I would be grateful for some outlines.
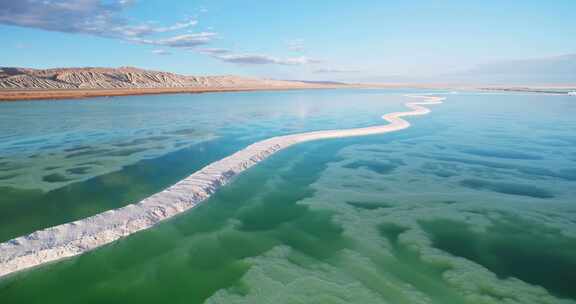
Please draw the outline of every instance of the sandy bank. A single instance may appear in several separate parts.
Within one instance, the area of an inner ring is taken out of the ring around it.
[[[278,151],[299,143],[323,139],[382,134],[408,128],[411,124],[402,117],[428,114],[430,110],[423,106],[442,103],[445,98],[439,97],[410,95],[406,97],[422,99],[424,101],[410,102],[405,104],[411,111],[389,113],[381,117],[390,124],[363,128],[319,131],[274,137],[253,144],[221,160],[214,162],[189,176],[176,184],[137,203],[98,214],[84,219],[38,231],[0,244],[0,277],[14,272],[68,257],[75,256],[152,226],[161,221],[190,209],[209,197],[220,187],[231,181],[235,176]]]
[[[98,97],[126,96],[135,95],[162,94],[193,93],[226,92],[253,91],[295,90],[302,89],[322,89],[345,88],[353,88],[356,86],[348,85],[312,85],[276,86],[237,87],[193,88],[151,88],[129,89],[80,89],[28,90],[6,89],[0,90],[0,102],[10,102],[28,100],[48,100],[71,99]]]

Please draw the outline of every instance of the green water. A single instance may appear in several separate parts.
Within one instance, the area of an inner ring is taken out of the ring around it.
[[[224,157],[242,148],[242,144],[234,141],[214,140],[177,151],[162,157],[142,161],[135,165],[128,165],[121,170],[92,178],[84,182],[70,184],[46,193],[38,190],[20,190],[8,187],[0,189],[0,205],[3,210],[0,214],[0,240],[7,240],[19,235],[29,233],[44,228],[76,220],[108,210],[121,207],[128,203],[139,201],[175,183],[190,174],[190,168],[200,168],[216,160]]]
[[[210,163],[226,156],[252,143],[272,136],[314,130],[352,127],[381,122],[378,114],[401,108],[402,97],[397,93],[352,90],[348,91],[319,91],[261,92],[218,94],[180,94],[63,101],[51,103],[33,101],[29,102],[0,104],[0,242],[44,228],[72,221],[138,201],[165,188]],[[353,107],[358,107],[354,116],[345,115]],[[353,104],[348,102],[352,96],[359,99]],[[325,106],[329,101],[332,107]]]
[[[576,138],[575,105],[570,98],[533,95],[469,95],[450,95],[445,105],[436,106],[429,116],[411,119],[414,127],[398,133],[367,137],[306,143],[281,152],[246,172],[199,207],[150,229],[81,256],[13,275],[0,281],[0,303],[9,303],[444,303],[576,303],[573,285],[576,271]],[[106,209],[104,198],[131,192],[135,199],[185,173],[168,174],[201,153],[190,150],[138,163],[115,173],[131,178],[117,178],[117,190],[86,201],[95,209]],[[95,181],[111,177],[101,176],[94,180],[70,185],[79,189],[75,197],[87,196]],[[207,151],[220,151],[225,154],[244,143],[222,142]],[[195,161],[202,162],[218,156],[210,154]]]
[[[311,211],[309,207],[298,204],[300,200],[310,196],[313,190],[308,185],[315,180],[327,162],[335,157],[331,144],[308,149],[297,149],[279,155],[271,162],[267,162],[255,170],[251,171],[191,213],[187,214],[143,234],[139,234],[81,257],[76,261],[67,261],[49,266],[38,278],[44,287],[20,286],[25,290],[34,287],[35,293],[18,299],[19,292],[11,288],[3,299],[17,301],[32,302],[36,299],[46,301],[56,288],[64,287],[76,294],[62,293],[49,301],[65,302],[71,299],[101,301],[119,303],[149,301],[160,301],[168,294],[173,294],[169,299],[176,302],[200,303],[221,288],[244,289],[237,281],[248,271],[250,263],[243,259],[260,255],[282,244],[289,244],[314,258],[327,259],[346,243],[341,234],[341,228],[331,223],[332,214]],[[113,282],[105,283],[108,288],[100,288],[103,279],[119,282],[133,282],[147,291],[139,295],[129,291],[129,284],[115,288]],[[147,268],[145,277],[137,269],[141,267]],[[279,170],[278,166],[291,166]],[[71,269],[79,266],[81,270]],[[110,252],[115,256],[110,259]]]

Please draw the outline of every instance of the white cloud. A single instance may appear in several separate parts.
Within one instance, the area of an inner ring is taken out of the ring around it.
[[[121,14],[125,9],[133,4],[134,0],[113,0],[109,1],[93,0],[46,0],[42,1],[34,0],[0,0],[0,24],[41,29],[51,31],[86,34],[98,36],[124,39],[144,36],[153,34],[170,32],[189,28],[197,24],[197,20],[188,20],[184,22],[180,22],[167,26],[161,26],[151,23],[130,24]]]
[[[186,34],[175,36],[169,38],[153,40],[151,39],[141,39],[139,38],[131,39],[131,41],[146,44],[179,48],[192,48],[198,46],[207,44],[211,42],[218,34],[211,32],[200,32],[202,33]]]
[[[295,57],[283,59],[279,59],[279,64],[294,65],[317,64],[322,62],[322,60],[310,58],[305,56],[301,56],[299,57]]]
[[[182,34],[177,32],[196,26],[198,21],[190,19],[185,21],[163,26],[150,22],[144,22],[136,23],[132,22],[123,14],[126,9],[134,4],[136,0],[0,0],[0,24],[33,28],[51,31],[84,34],[111,38],[160,47],[152,52],[159,55],[166,55],[170,52],[161,48],[170,48],[191,49],[211,43],[218,35],[212,31]],[[233,53],[229,49],[217,48],[205,48],[197,51],[225,62],[250,65],[265,65],[269,64],[284,65],[305,65],[319,63],[319,60],[304,56],[283,58],[266,55]],[[295,39],[287,42],[288,48],[293,51],[304,51],[304,43],[303,39]],[[152,37],[156,34],[164,34],[164,38]],[[201,13],[206,13],[207,9],[201,9]]]
[[[276,59],[272,57],[264,55],[240,54],[232,54],[228,55],[219,55],[214,57],[222,61],[226,62],[244,64],[272,64],[276,63]]]
[[[133,37],[139,37],[157,33],[163,33],[175,31],[184,29],[195,26],[199,22],[195,20],[191,20],[186,22],[180,22],[170,26],[162,27],[156,26],[150,23],[133,26],[123,26],[111,29],[124,36]]]
[[[359,72],[359,70],[349,69],[331,68],[323,68],[312,71],[315,73],[322,74],[326,74],[345,73],[354,73]]]
[[[201,48],[203,49],[198,49],[198,52],[204,54],[210,55],[214,55],[225,54],[230,53],[230,50],[222,48]]]
[[[280,58],[275,57],[266,55],[254,54],[229,54],[227,55],[214,55],[213,57],[225,62],[235,63],[239,64],[256,65],[276,64],[281,65],[301,65],[319,63],[322,61],[302,56],[303,57]]]

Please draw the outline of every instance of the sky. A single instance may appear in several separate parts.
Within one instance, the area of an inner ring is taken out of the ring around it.
[[[293,0],[289,1],[227,0],[0,0],[0,65],[37,68],[99,66],[107,67],[132,66],[191,75],[226,74],[248,75],[281,79],[350,80],[363,81],[454,74],[501,62],[509,69],[508,62],[545,61],[549,58],[553,61],[576,53],[576,1],[572,0],[492,0],[472,1],[450,0],[408,1],[368,0],[349,1],[333,0]]]

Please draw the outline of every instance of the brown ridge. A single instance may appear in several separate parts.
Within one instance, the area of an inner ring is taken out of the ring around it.
[[[336,84],[314,83],[299,81],[290,81],[263,79],[233,76],[188,76],[165,72],[147,70],[130,67],[122,67],[120,68],[64,68],[52,69],[0,68],[0,101],[10,101],[36,99],[58,99],[151,94],[216,92],[229,91],[274,90],[347,87],[347,84]]]

